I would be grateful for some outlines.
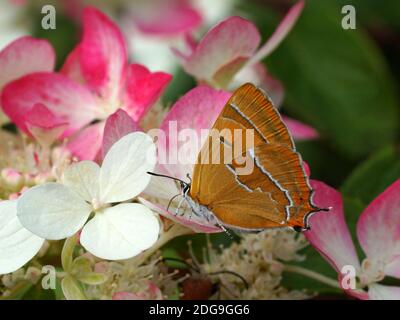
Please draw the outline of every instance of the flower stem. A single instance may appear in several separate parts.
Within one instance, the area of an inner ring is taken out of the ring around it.
[[[335,288],[340,289],[341,289],[337,280],[328,277],[314,271],[303,268],[303,267],[291,265],[285,265],[284,267],[284,271],[289,272],[296,273],[307,277]]]

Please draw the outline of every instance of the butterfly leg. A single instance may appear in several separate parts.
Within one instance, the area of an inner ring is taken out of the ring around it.
[[[182,214],[180,214],[180,210],[185,199],[185,197],[182,197],[182,198],[179,202],[177,207],[175,211],[175,215],[178,215],[182,216],[184,214],[185,210],[184,210]]]

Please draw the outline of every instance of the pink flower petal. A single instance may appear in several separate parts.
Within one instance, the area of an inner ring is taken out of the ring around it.
[[[267,56],[278,47],[278,46],[291,30],[298,19],[303,9],[304,5],[304,0],[301,0],[292,7],[286,15],[272,35],[268,40],[253,56],[248,62],[248,66],[249,65],[256,63],[260,61]]]
[[[307,176],[310,177],[311,175],[310,167],[309,167],[308,163],[306,163],[303,159],[302,164],[302,165]]]
[[[27,112],[26,116],[26,125],[29,131],[36,140],[43,146],[50,146],[66,129],[68,124],[55,116],[45,105],[39,103],[34,105],[32,109]]]
[[[141,131],[139,126],[123,109],[118,109],[115,113],[108,117],[105,124],[104,131],[102,147],[102,152],[103,158],[114,143],[121,139],[124,136],[132,132]]]
[[[345,293],[352,297],[353,297],[360,300],[369,300],[370,298],[368,292],[364,291],[365,290],[358,289],[352,290],[354,289],[347,289],[349,290],[345,290]]]
[[[104,122],[100,122],[93,125],[88,126],[71,138],[69,142],[66,147],[72,154],[80,160],[96,160],[100,155],[101,150],[104,127]]]
[[[352,265],[356,270],[360,269],[359,261],[347,226],[344,218],[342,198],[339,192],[325,184],[318,181],[314,180],[310,182],[315,192],[314,197],[314,201],[317,206],[323,208],[333,208],[328,212],[320,212],[310,217],[310,230],[304,233],[307,239],[336,270],[340,274],[343,266],[348,265]]]
[[[161,290],[160,290],[154,282],[149,281],[148,287],[148,291],[152,297],[153,297],[157,298],[161,300],[163,298]]]
[[[171,48],[172,51],[181,63],[184,64],[188,60],[195,50],[197,46],[197,43],[192,34],[188,33],[187,32],[184,36],[184,41],[187,48],[186,47],[187,52],[184,52],[174,47]]]
[[[4,111],[15,124],[22,130],[28,133],[25,122],[25,114],[37,103],[44,104],[58,119],[68,123],[68,130],[63,134],[66,136],[79,129],[96,118],[97,110],[96,101],[92,95],[85,87],[78,84],[60,74],[43,72],[30,74],[16,80],[7,85],[3,90],[2,99],[2,104]]]
[[[112,300],[163,300],[163,296],[161,291],[153,282],[149,281],[147,290],[143,290],[139,292],[135,293],[127,292],[123,292],[123,291],[115,293],[112,298]]]
[[[368,290],[369,298],[372,300],[400,300],[400,287],[381,285],[375,284],[373,284],[369,286],[369,292]]]
[[[142,32],[162,36],[168,36],[185,33],[194,29],[200,25],[202,21],[202,18],[199,12],[191,5],[190,1],[184,0],[162,0],[156,1],[152,0],[144,4],[140,3],[137,5],[133,4],[132,13],[132,17],[136,25]]]
[[[318,132],[313,128],[309,126],[291,118],[285,116],[281,116],[288,129],[291,134],[296,141],[300,141],[317,139],[319,136]]]
[[[268,73],[264,65],[260,63],[257,63],[243,68],[235,75],[234,80],[233,86],[235,89],[244,83],[250,82],[264,90],[268,95],[270,97],[276,108],[280,107],[283,101],[284,95],[284,91],[283,84]]]
[[[174,177],[182,179],[186,179],[186,175],[192,173],[192,167],[195,162],[198,153],[207,135],[202,133],[202,131],[211,129],[220,112],[232,94],[222,90],[216,90],[207,86],[198,86],[191,90],[179,99],[173,106],[163,121],[160,128],[166,135],[166,141],[158,144],[159,154],[164,154],[166,157],[165,161],[160,160],[170,174]],[[183,129],[190,129],[195,130],[197,137],[201,137],[200,141],[191,141],[196,144],[191,146],[193,151],[187,159],[181,151],[182,145],[187,144],[185,141],[178,141],[177,136]]]
[[[112,296],[112,300],[146,300],[145,297],[140,296],[140,295],[129,292],[125,292],[121,291],[122,292],[117,292]]]
[[[216,233],[223,232],[222,229],[214,225],[209,224],[205,221],[201,221],[194,220],[198,218],[193,217],[193,219],[186,218],[175,214],[168,211],[161,206],[150,202],[143,198],[139,197],[138,199],[142,204],[146,206],[152,210],[165,217],[194,231],[198,233]]]
[[[79,46],[80,61],[82,73],[84,76],[88,85],[102,97],[113,103],[118,103],[123,88],[127,63],[127,53],[125,40],[119,28],[106,16],[98,10],[92,7],[88,7],[84,10],[83,17],[83,39]]]
[[[45,129],[51,129],[67,123],[56,117],[44,104],[40,103],[36,103],[31,110],[28,111],[26,115],[26,122],[35,127],[39,127]]]
[[[240,61],[242,64],[244,60],[251,57],[257,48],[260,42],[260,35],[254,24],[247,20],[240,17],[230,17],[209,30],[199,43],[193,53],[188,59],[184,65],[184,69],[198,80],[212,83],[215,75],[221,68],[230,64],[235,61]],[[229,70],[224,71],[229,73]]]
[[[395,277],[400,278],[400,179],[398,179],[368,205],[359,218],[357,225],[357,235],[360,243],[368,259],[372,261],[385,263],[385,274]]]
[[[45,40],[41,40],[26,36],[18,39],[14,41],[6,47],[0,52],[0,89],[9,82],[27,74],[42,71],[52,71],[55,63],[55,54],[51,45]]]
[[[69,78],[79,83],[84,84],[85,82],[85,78],[82,73],[80,62],[80,47],[78,46],[68,55],[66,60],[60,71],[61,73],[65,75]]]
[[[149,107],[150,107],[158,100],[168,84],[171,80],[172,76],[163,72],[151,72],[144,66],[137,64],[133,64],[129,66],[126,92],[127,96],[127,105],[125,109],[135,121],[139,121],[145,114]]]

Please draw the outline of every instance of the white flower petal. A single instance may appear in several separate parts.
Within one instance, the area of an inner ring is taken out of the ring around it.
[[[31,188],[23,193],[18,200],[17,211],[18,218],[23,226],[35,234],[46,239],[53,240],[57,240],[69,237],[78,231],[84,224],[88,218],[92,210],[91,206],[87,203],[76,193],[67,187],[56,183],[48,183]]]
[[[12,272],[20,268],[34,256],[40,249],[44,241],[44,239],[38,237],[27,230],[21,225],[17,217],[17,201],[2,201],[0,204],[0,274],[4,274]]]
[[[112,207],[108,208],[96,214],[96,216],[86,224],[82,231],[80,239],[81,244],[91,253],[100,258],[111,260],[116,260],[127,259],[137,255],[152,246],[157,240],[159,234],[160,228],[159,222],[150,209],[140,204],[129,203],[125,203]]]
[[[76,192],[87,201],[90,202],[94,199],[98,199],[100,167],[92,161],[83,161],[73,164],[67,168],[64,174],[63,180],[63,184],[74,190]]]
[[[105,157],[100,172],[100,201],[105,203],[120,202],[133,198],[143,191],[149,183],[151,177],[146,171],[153,171],[156,161],[156,148],[150,136],[141,132],[135,132],[127,135],[122,138],[113,145]]]
[[[370,300],[400,300],[400,287],[393,286],[389,286],[376,284],[374,283],[369,286],[369,288],[368,292]]]

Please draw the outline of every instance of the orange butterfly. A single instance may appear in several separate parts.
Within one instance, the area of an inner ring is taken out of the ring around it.
[[[259,231],[267,228],[290,227],[298,231],[309,230],[308,219],[311,214],[325,209],[317,208],[312,201],[312,190],[302,164],[301,156],[296,152],[293,140],[279,114],[268,97],[254,85],[248,83],[243,85],[235,91],[217,119],[211,131],[219,133],[209,135],[200,152],[195,166],[191,183],[180,181],[183,195],[194,214],[220,226],[243,231]],[[251,172],[240,173],[244,163],[249,163],[253,164]],[[247,134],[248,130],[253,133],[251,140]],[[234,134],[239,130],[242,134]]]

